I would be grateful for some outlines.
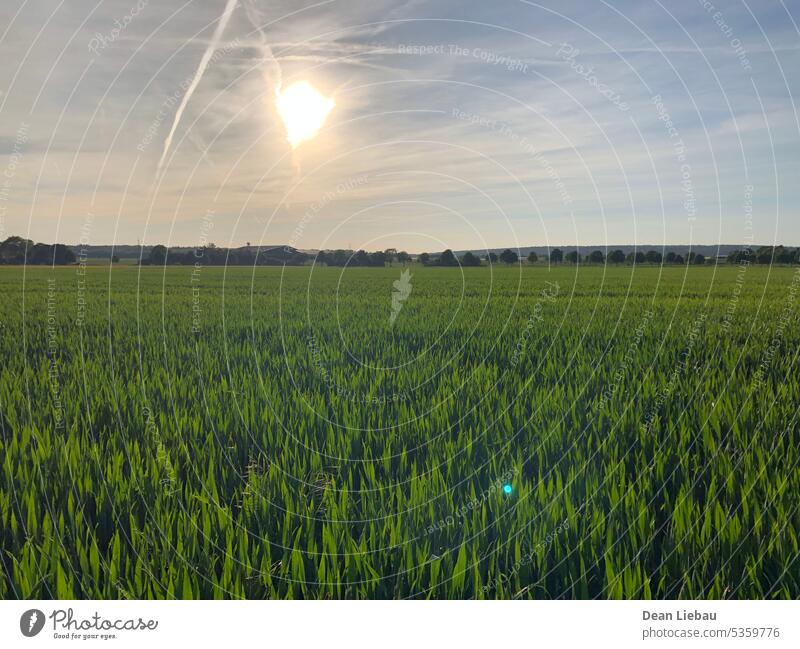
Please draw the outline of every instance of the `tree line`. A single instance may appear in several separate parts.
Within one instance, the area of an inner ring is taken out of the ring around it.
[[[636,264],[673,265],[701,265],[719,262],[719,258],[707,258],[703,254],[690,251],[685,256],[671,251],[664,254],[655,250],[631,252],[625,253],[618,249],[606,254],[599,249],[582,256],[578,250],[571,250],[565,254],[560,248],[554,248],[547,256],[531,251],[526,258],[529,265],[548,261],[552,264],[565,264],[577,265],[583,263],[596,264],[632,265]],[[469,251],[459,258],[448,248],[440,256],[434,257],[427,253],[423,253],[417,258],[422,264],[430,266],[478,266],[497,263],[514,264],[519,263],[521,257],[515,252],[507,248],[499,254],[489,252],[482,259]],[[800,263],[800,248],[791,248],[783,246],[762,246],[755,250],[748,248],[734,250],[725,257],[724,262],[736,264],[746,263],[767,264],[777,263],[784,264],[793,264]]]
[[[76,263],[77,259],[73,251],[67,246],[63,244],[52,244],[36,243],[18,236],[11,236],[0,243],[0,264],[13,265],[29,264],[36,265],[66,265]]]
[[[206,246],[186,250],[175,248],[170,249],[162,245],[156,245],[151,248],[147,257],[141,259],[141,265],[154,265],[158,266],[171,265],[233,266],[276,265],[303,265],[308,262],[311,256],[291,247],[285,246],[279,246],[266,248],[252,247],[248,244],[245,248],[221,248],[211,243]]]
[[[322,250],[314,254],[305,253],[289,246],[280,246],[264,248],[252,247],[249,242],[245,248],[221,248],[211,243],[204,247],[188,249],[154,245],[139,262],[143,265],[220,265],[304,265],[311,262],[328,266],[383,267],[397,262],[405,265],[415,260],[425,266],[464,267],[475,267],[497,263],[516,264],[520,262],[519,254],[508,248],[499,253],[488,252],[483,258],[469,251],[458,257],[450,248],[439,254],[422,253],[415,258],[407,252],[390,248],[383,251]],[[525,259],[530,264],[545,262],[552,264],[607,264],[700,265],[720,262],[718,258],[706,258],[703,254],[690,252],[684,256],[671,251],[664,254],[656,250],[630,252],[626,254],[618,249],[605,254],[601,249],[582,256],[578,250],[563,251],[555,247],[547,256],[531,251]],[[36,243],[18,236],[11,236],[0,243],[0,264],[65,265],[78,263],[75,253],[67,245]],[[759,264],[800,264],[800,249],[780,245],[738,249],[729,253],[724,261],[734,264],[752,263]],[[118,262],[118,258],[114,256],[111,261]]]

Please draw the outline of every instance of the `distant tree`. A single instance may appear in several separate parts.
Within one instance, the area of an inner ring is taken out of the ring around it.
[[[119,263],[120,259],[119,256],[115,255],[112,255],[111,258],[111,262],[114,263]]]
[[[624,252],[618,249],[610,253],[608,257],[608,261],[613,264],[621,264],[625,262],[626,258]]]
[[[485,257],[486,261],[492,264],[497,262],[498,258],[497,254],[493,252],[489,252]]]
[[[774,246],[763,246],[757,251],[756,255],[759,263],[766,264],[777,263],[779,260],[782,246],[772,247]]]
[[[151,265],[164,265],[166,261],[167,255],[167,248],[164,246],[159,244],[154,246],[150,251],[148,258],[147,263]]]
[[[749,247],[744,249],[732,251],[727,257],[727,263],[739,263],[750,262],[753,257],[753,252]]]
[[[692,263],[695,265],[701,265],[705,264],[705,259],[704,255],[700,253],[699,253],[694,254],[691,264]]]
[[[551,251],[550,256],[550,264],[560,264],[563,260],[563,253],[560,249],[556,248]]]
[[[0,244],[0,264],[20,264],[24,263],[25,257],[25,252],[28,247],[33,246],[33,242],[18,236],[10,236]]]
[[[762,246],[756,250],[755,257],[756,263],[761,264],[771,264],[773,259],[774,249],[770,246]]]
[[[387,248],[384,252],[386,263],[391,266],[393,262],[397,259],[397,250],[394,248]]]
[[[420,254],[418,258],[421,263],[425,264],[429,263],[430,259],[430,255],[428,253],[424,252]]]
[[[411,256],[405,251],[399,251],[396,256],[398,261],[404,265],[405,265],[411,261]]]
[[[580,254],[576,249],[567,253],[565,258],[568,263],[575,265],[579,264],[580,258]]]
[[[674,262],[676,264],[683,265],[684,263],[684,258],[680,255],[676,255]]]
[[[55,256],[57,264],[74,264],[78,259],[69,247],[66,246],[62,243],[57,243],[56,246]]]
[[[323,250],[317,252],[314,262],[316,264],[324,265],[328,265],[329,261],[328,254]]]
[[[669,251],[666,255],[664,261],[668,264],[672,264],[676,263],[676,260],[677,256],[675,252],[671,251]]]
[[[227,257],[228,249],[218,248],[216,244],[210,243],[203,251],[203,260],[206,265],[225,265],[228,260]],[[177,251],[169,251],[167,254],[168,263],[173,263],[173,261],[180,253]],[[287,253],[287,255],[291,256],[292,252]]]
[[[286,262],[287,265],[293,265],[297,266],[304,265],[310,260],[310,256],[306,254],[299,251],[295,251],[295,252],[291,254]]]
[[[538,261],[538,256],[536,252],[532,251],[531,251],[528,255],[527,259],[528,263],[533,264],[537,263]]]
[[[603,252],[599,250],[595,250],[588,255],[586,260],[591,263],[595,263],[600,264],[604,263],[604,257]]]
[[[35,265],[61,265],[72,264],[76,262],[76,257],[72,250],[63,244],[50,244],[38,243],[34,244],[19,248],[14,256],[20,255],[17,260],[9,263],[25,263]],[[27,247],[27,258],[25,258],[25,251]]]
[[[338,249],[327,253],[327,264],[331,266],[343,267],[347,264],[350,257],[350,252],[342,249]]]
[[[235,260],[232,259],[229,263],[234,264],[249,266],[255,265],[256,259],[254,252],[249,246],[245,248],[241,248],[231,251],[233,257],[234,252],[236,253]]]
[[[55,244],[53,255],[53,263],[58,264],[74,264],[76,261],[76,257],[74,253],[70,248],[63,244]]]
[[[774,248],[774,253],[773,260],[778,263],[785,264],[789,264],[793,263],[795,256],[793,250],[782,245],[781,245]]]
[[[52,248],[46,244],[41,243],[37,243],[28,249],[27,259],[26,261],[28,264],[39,265],[47,264],[52,262],[53,256]]]
[[[468,251],[461,258],[461,265],[467,267],[471,267],[480,266],[481,262],[479,257]]]
[[[377,251],[370,254],[369,257],[369,266],[381,267],[385,266],[388,261],[386,253],[382,251]]]
[[[505,249],[499,256],[500,261],[506,264],[513,264],[518,263],[519,259],[517,253],[509,249]]]
[[[625,259],[626,263],[631,264],[641,264],[645,262],[645,257],[644,253],[640,252],[632,252],[627,255]]]
[[[371,265],[370,255],[364,250],[358,250],[353,256],[349,265],[362,267]]]
[[[645,255],[645,260],[647,263],[660,264],[662,261],[662,256],[660,252],[653,250],[649,250]]]
[[[446,249],[442,254],[437,261],[438,265],[445,266],[458,266],[458,261],[451,249]]]

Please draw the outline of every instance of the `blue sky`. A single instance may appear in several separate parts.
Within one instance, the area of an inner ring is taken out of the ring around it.
[[[226,1],[118,0],[97,3],[7,0],[0,8],[2,67],[0,71],[0,237],[18,233],[39,241],[198,244],[206,237],[219,245],[290,243],[298,247],[404,248],[413,251],[504,246],[772,242],[800,245],[800,125],[795,98],[800,82],[800,5],[796,2],[650,2],[394,1],[270,2],[243,0],[235,6],[178,124],[162,170],[157,167],[178,106],[209,47]],[[275,108],[275,91],[301,79],[337,103],[317,137],[293,150]]]

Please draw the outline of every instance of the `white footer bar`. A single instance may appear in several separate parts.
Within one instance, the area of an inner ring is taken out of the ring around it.
[[[0,606],[0,647],[93,646],[99,644],[114,647],[231,647],[336,647],[380,649],[398,647],[498,647],[616,647],[681,646],[690,647],[800,647],[800,602],[723,601],[703,602],[511,601],[503,602],[413,601],[237,602],[129,601],[1,601]]]

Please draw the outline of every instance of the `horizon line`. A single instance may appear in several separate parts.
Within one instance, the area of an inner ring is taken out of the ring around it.
[[[448,248],[437,250],[410,251],[395,247],[375,249],[339,247],[319,248],[294,246],[287,244],[250,244],[246,242],[239,245],[224,245],[214,244],[216,248],[229,250],[246,248],[257,249],[291,248],[303,252],[314,252],[344,250],[352,251],[381,252],[390,249],[417,255],[425,253],[438,254],[448,249],[455,253],[478,252],[494,252],[508,249],[512,251],[533,248],[542,248],[547,250],[592,248],[598,250],[619,248],[623,247],[644,248],[651,250],[667,249],[671,247],[678,247],[691,249],[697,247],[728,247],[757,249],[763,247],[770,247],[800,248],[800,244],[770,243],[650,243],[643,244],[631,243],[597,244],[529,244],[513,246],[498,246],[475,248]],[[71,243],[51,243],[37,242],[20,235],[8,235],[0,244],[15,236],[25,240],[50,246],[63,245],[73,248],[83,248],[88,249],[100,247],[136,247],[142,249],[162,245],[169,249],[181,248],[190,249],[208,248],[208,245],[202,246],[182,244],[146,243]]]

